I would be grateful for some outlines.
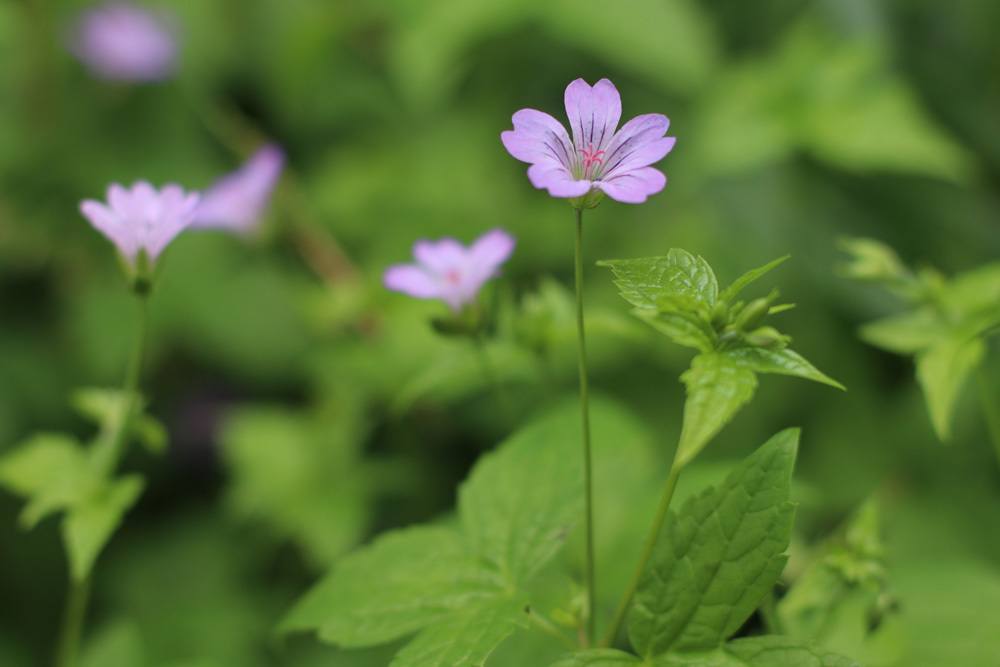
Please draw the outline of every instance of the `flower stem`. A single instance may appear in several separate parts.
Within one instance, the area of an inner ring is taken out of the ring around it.
[[[494,365],[491,361],[485,340],[482,334],[473,335],[473,340],[485,382],[492,390],[496,396],[500,411],[512,428],[514,413],[507,392],[496,374]]]
[[[583,295],[582,224],[583,211],[579,207],[576,211],[575,269],[575,283],[577,314],[579,380],[584,468],[585,521],[586,529],[586,542],[585,573],[588,598],[588,639],[592,644],[596,638],[596,597],[594,542],[592,460],[586,352]]]
[[[675,457],[670,469],[650,531],[647,536],[641,556],[635,571],[617,608],[614,619],[602,643],[603,646],[610,647],[617,638],[630,605],[660,536],[683,465],[679,464],[675,452]]]
[[[74,667],[76,663],[82,631],[90,590],[90,577],[88,576],[82,580],[71,579],[58,648],[56,663],[56,667]]]
[[[1000,462],[1000,405],[993,400],[993,394],[991,385],[986,372],[981,369],[977,373],[978,392],[980,397],[981,405],[987,425],[991,440],[999,462]]]

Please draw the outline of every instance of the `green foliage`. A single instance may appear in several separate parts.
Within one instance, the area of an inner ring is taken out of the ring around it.
[[[633,313],[677,343],[700,350],[689,368],[681,377],[687,389],[683,426],[677,457],[679,466],[689,463],[753,396],[757,387],[757,373],[790,375],[843,389],[842,385],[819,371],[800,355],[788,347],[789,338],[772,327],[763,325],[765,318],[791,308],[786,304],[773,305],[777,292],[748,303],[735,300],[744,289],[786,260],[781,258],[745,273],[721,292],[714,272],[705,260],[675,247],[666,256],[629,260],[605,260],[598,264],[612,269],[615,283],[623,297],[634,306]]]
[[[388,533],[369,546],[347,557],[297,605],[281,626],[285,631],[316,630],[321,639],[344,646],[366,646],[398,639],[419,631],[417,637],[396,655],[393,665],[480,664],[511,632],[527,623],[524,611],[530,600],[525,593],[534,575],[552,559],[582,514],[582,467],[569,464],[577,450],[577,413],[564,409],[525,428],[479,462],[459,492],[459,525],[416,527]]]
[[[793,507],[789,500],[791,476],[797,451],[798,431],[790,430],[778,434],[747,459],[719,486],[688,500],[678,513],[669,515],[649,565],[639,585],[629,619],[629,637],[640,655],[649,658],[673,651],[705,650],[719,646],[742,625],[773,585],[783,569],[792,526]]]
[[[643,661],[635,656],[623,652],[611,650],[595,650],[580,652],[556,663],[551,667],[621,667],[632,665],[655,667],[859,667],[859,663],[839,655],[825,651],[787,637],[779,636],[766,636],[734,640],[715,650],[682,654],[668,654]]]
[[[900,620],[889,585],[884,546],[882,542],[879,504],[874,500],[869,500],[857,510],[844,527],[816,550],[809,563],[777,605],[777,611],[782,629],[789,635],[827,649],[858,657],[863,663],[872,667],[895,664],[901,656]]]
[[[850,239],[842,246],[850,256],[845,272],[848,276],[874,282],[892,291],[902,298],[909,310],[901,314],[892,315],[863,326],[859,334],[867,342],[888,351],[914,357],[917,378],[922,388],[935,432],[942,441],[950,440],[954,414],[961,392],[969,377],[982,366],[987,350],[986,339],[1000,324],[1000,264],[990,264],[947,279],[929,268],[916,273],[904,266],[889,247],[870,239]]]

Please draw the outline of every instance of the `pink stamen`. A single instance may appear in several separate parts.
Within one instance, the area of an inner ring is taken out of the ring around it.
[[[455,269],[447,270],[444,276],[445,280],[448,284],[454,285],[458,285],[461,281],[461,274]]]
[[[583,148],[579,149],[582,154],[583,160],[583,166],[585,176],[590,170],[591,166],[604,164],[602,156],[605,154],[605,150],[597,150],[595,151],[591,143],[587,148]]]

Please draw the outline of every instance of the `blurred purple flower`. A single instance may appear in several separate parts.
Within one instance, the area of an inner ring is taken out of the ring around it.
[[[136,182],[130,190],[118,184],[112,184],[107,190],[107,204],[91,200],[81,201],[80,210],[93,226],[112,242],[134,269],[140,251],[144,251],[150,262],[154,262],[169,243],[186,227],[191,223],[200,198],[197,193],[186,193],[179,185],[169,184],[158,191],[146,181]]]
[[[278,146],[269,144],[257,151],[242,167],[218,180],[204,194],[196,211],[192,228],[217,228],[237,232],[248,232],[254,229],[263,215],[271,194],[279,179],[285,163],[284,153]]]
[[[666,175],[651,166],[671,151],[677,139],[664,136],[669,126],[669,118],[660,114],[648,114],[635,117],[617,130],[622,108],[619,92],[609,80],[601,79],[592,87],[580,78],[569,84],[565,92],[565,105],[572,132],[572,141],[561,123],[547,113],[532,109],[522,109],[512,116],[514,129],[502,132],[501,139],[510,155],[529,164],[528,176],[535,188],[545,188],[553,197],[568,198],[582,197],[594,191],[601,192],[620,202],[641,203],[649,196],[662,190],[666,183]]]
[[[456,311],[474,299],[484,283],[498,274],[499,267],[510,257],[515,245],[515,239],[502,229],[494,229],[481,236],[467,248],[454,239],[446,238],[436,242],[422,240],[415,243],[412,251],[417,263],[391,266],[384,274],[384,283],[387,288],[421,299],[441,299]]]
[[[166,20],[160,15],[125,2],[111,2],[83,13],[72,37],[71,50],[97,77],[113,81],[142,82],[162,80],[173,73],[177,52],[175,36]]]

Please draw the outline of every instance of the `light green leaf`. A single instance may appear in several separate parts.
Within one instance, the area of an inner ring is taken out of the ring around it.
[[[77,390],[71,397],[72,406],[83,416],[93,421],[105,432],[113,432],[123,416],[123,401],[126,395],[121,390],[104,388],[90,387]],[[130,426],[131,435],[150,451],[158,454],[165,451],[168,441],[166,429],[157,419],[137,409],[137,413]]]
[[[678,464],[682,465],[692,460],[754,394],[758,383],[754,373],[743,365],[725,355],[717,353],[707,353],[694,357],[690,368],[680,377],[687,389],[682,430],[679,443]]]
[[[725,651],[739,660],[739,664],[748,667],[861,667],[858,662],[838,654],[814,647],[799,640],[783,636],[762,636],[735,640],[726,644]]]
[[[671,248],[666,256],[621,260],[605,260],[598,262],[599,266],[611,268],[615,283],[624,298],[633,305],[642,308],[658,308],[662,301],[687,302],[694,307],[701,306],[707,311],[716,303],[718,296],[718,284],[714,272],[704,259],[677,248]]]
[[[985,353],[985,345],[981,339],[976,338],[964,340],[950,337],[917,356],[917,377],[922,387],[935,431],[941,440],[946,441],[951,437],[951,423],[955,405],[961,389],[970,374],[980,363]]]
[[[52,433],[36,435],[14,449],[0,460],[0,483],[14,493],[26,498],[28,502],[21,514],[20,520],[25,527],[31,528],[51,513],[72,506],[92,490],[97,481],[91,471],[83,448],[70,436]]]
[[[582,464],[578,465],[580,455],[579,414],[563,410],[523,428],[494,451],[481,459],[459,491],[459,515],[471,549],[481,558],[492,565],[510,586],[522,585],[555,555],[583,513]]]
[[[84,500],[71,507],[63,520],[62,529],[63,539],[69,556],[71,576],[80,582],[88,576],[97,557],[121,522],[124,515],[138,499],[145,484],[140,475],[127,475],[98,488]]]
[[[724,354],[757,373],[764,373],[788,375],[814,381],[844,390],[844,386],[818,370],[809,362],[796,352],[788,348],[778,349],[770,349],[755,347],[743,347],[726,351]]]
[[[791,476],[797,452],[798,430],[790,429],[777,434],[739,465],[718,489],[710,489],[688,500],[679,513],[670,513],[649,565],[639,585],[629,619],[629,637],[640,654],[648,659],[671,650],[696,650],[717,648],[744,623],[779,577],[786,560],[785,552],[790,539],[794,506],[789,501]]]
[[[770,262],[760,267],[750,270],[739,277],[720,294],[719,300],[724,302],[729,303],[745,288],[777,267],[789,259],[791,255],[786,255]]]
[[[145,664],[143,645],[139,629],[136,624],[126,621],[117,621],[102,627],[94,637],[88,641],[81,657],[80,662],[81,667],[139,667]]]
[[[625,667],[631,665],[639,665],[642,661],[634,655],[613,649],[592,649],[567,655],[549,667]]]
[[[398,652],[390,667],[462,667],[474,665],[483,665],[492,653],[502,642],[519,628],[526,626],[525,603],[519,599],[496,599],[470,609],[456,613],[441,622],[425,629],[411,642]]]
[[[693,313],[687,312],[658,312],[650,309],[634,308],[632,313],[668,337],[674,342],[680,345],[693,348],[701,352],[709,352],[714,349],[716,335],[709,323]]]
[[[932,308],[927,307],[897,315],[887,317],[865,325],[860,329],[860,336],[866,342],[877,347],[899,354],[914,354],[924,350],[940,340],[946,334],[946,328],[940,315]]]
[[[300,601],[281,625],[283,631],[316,629],[321,639],[347,647],[358,647],[379,644],[403,637],[447,618],[452,614],[500,595],[503,584],[468,552],[460,536],[448,527],[424,526],[388,532],[368,546],[346,557]]]
[[[996,313],[1000,312],[1000,263],[992,263],[960,274],[954,277],[946,287],[946,298],[949,306],[966,313],[975,313],[985,310]]]

